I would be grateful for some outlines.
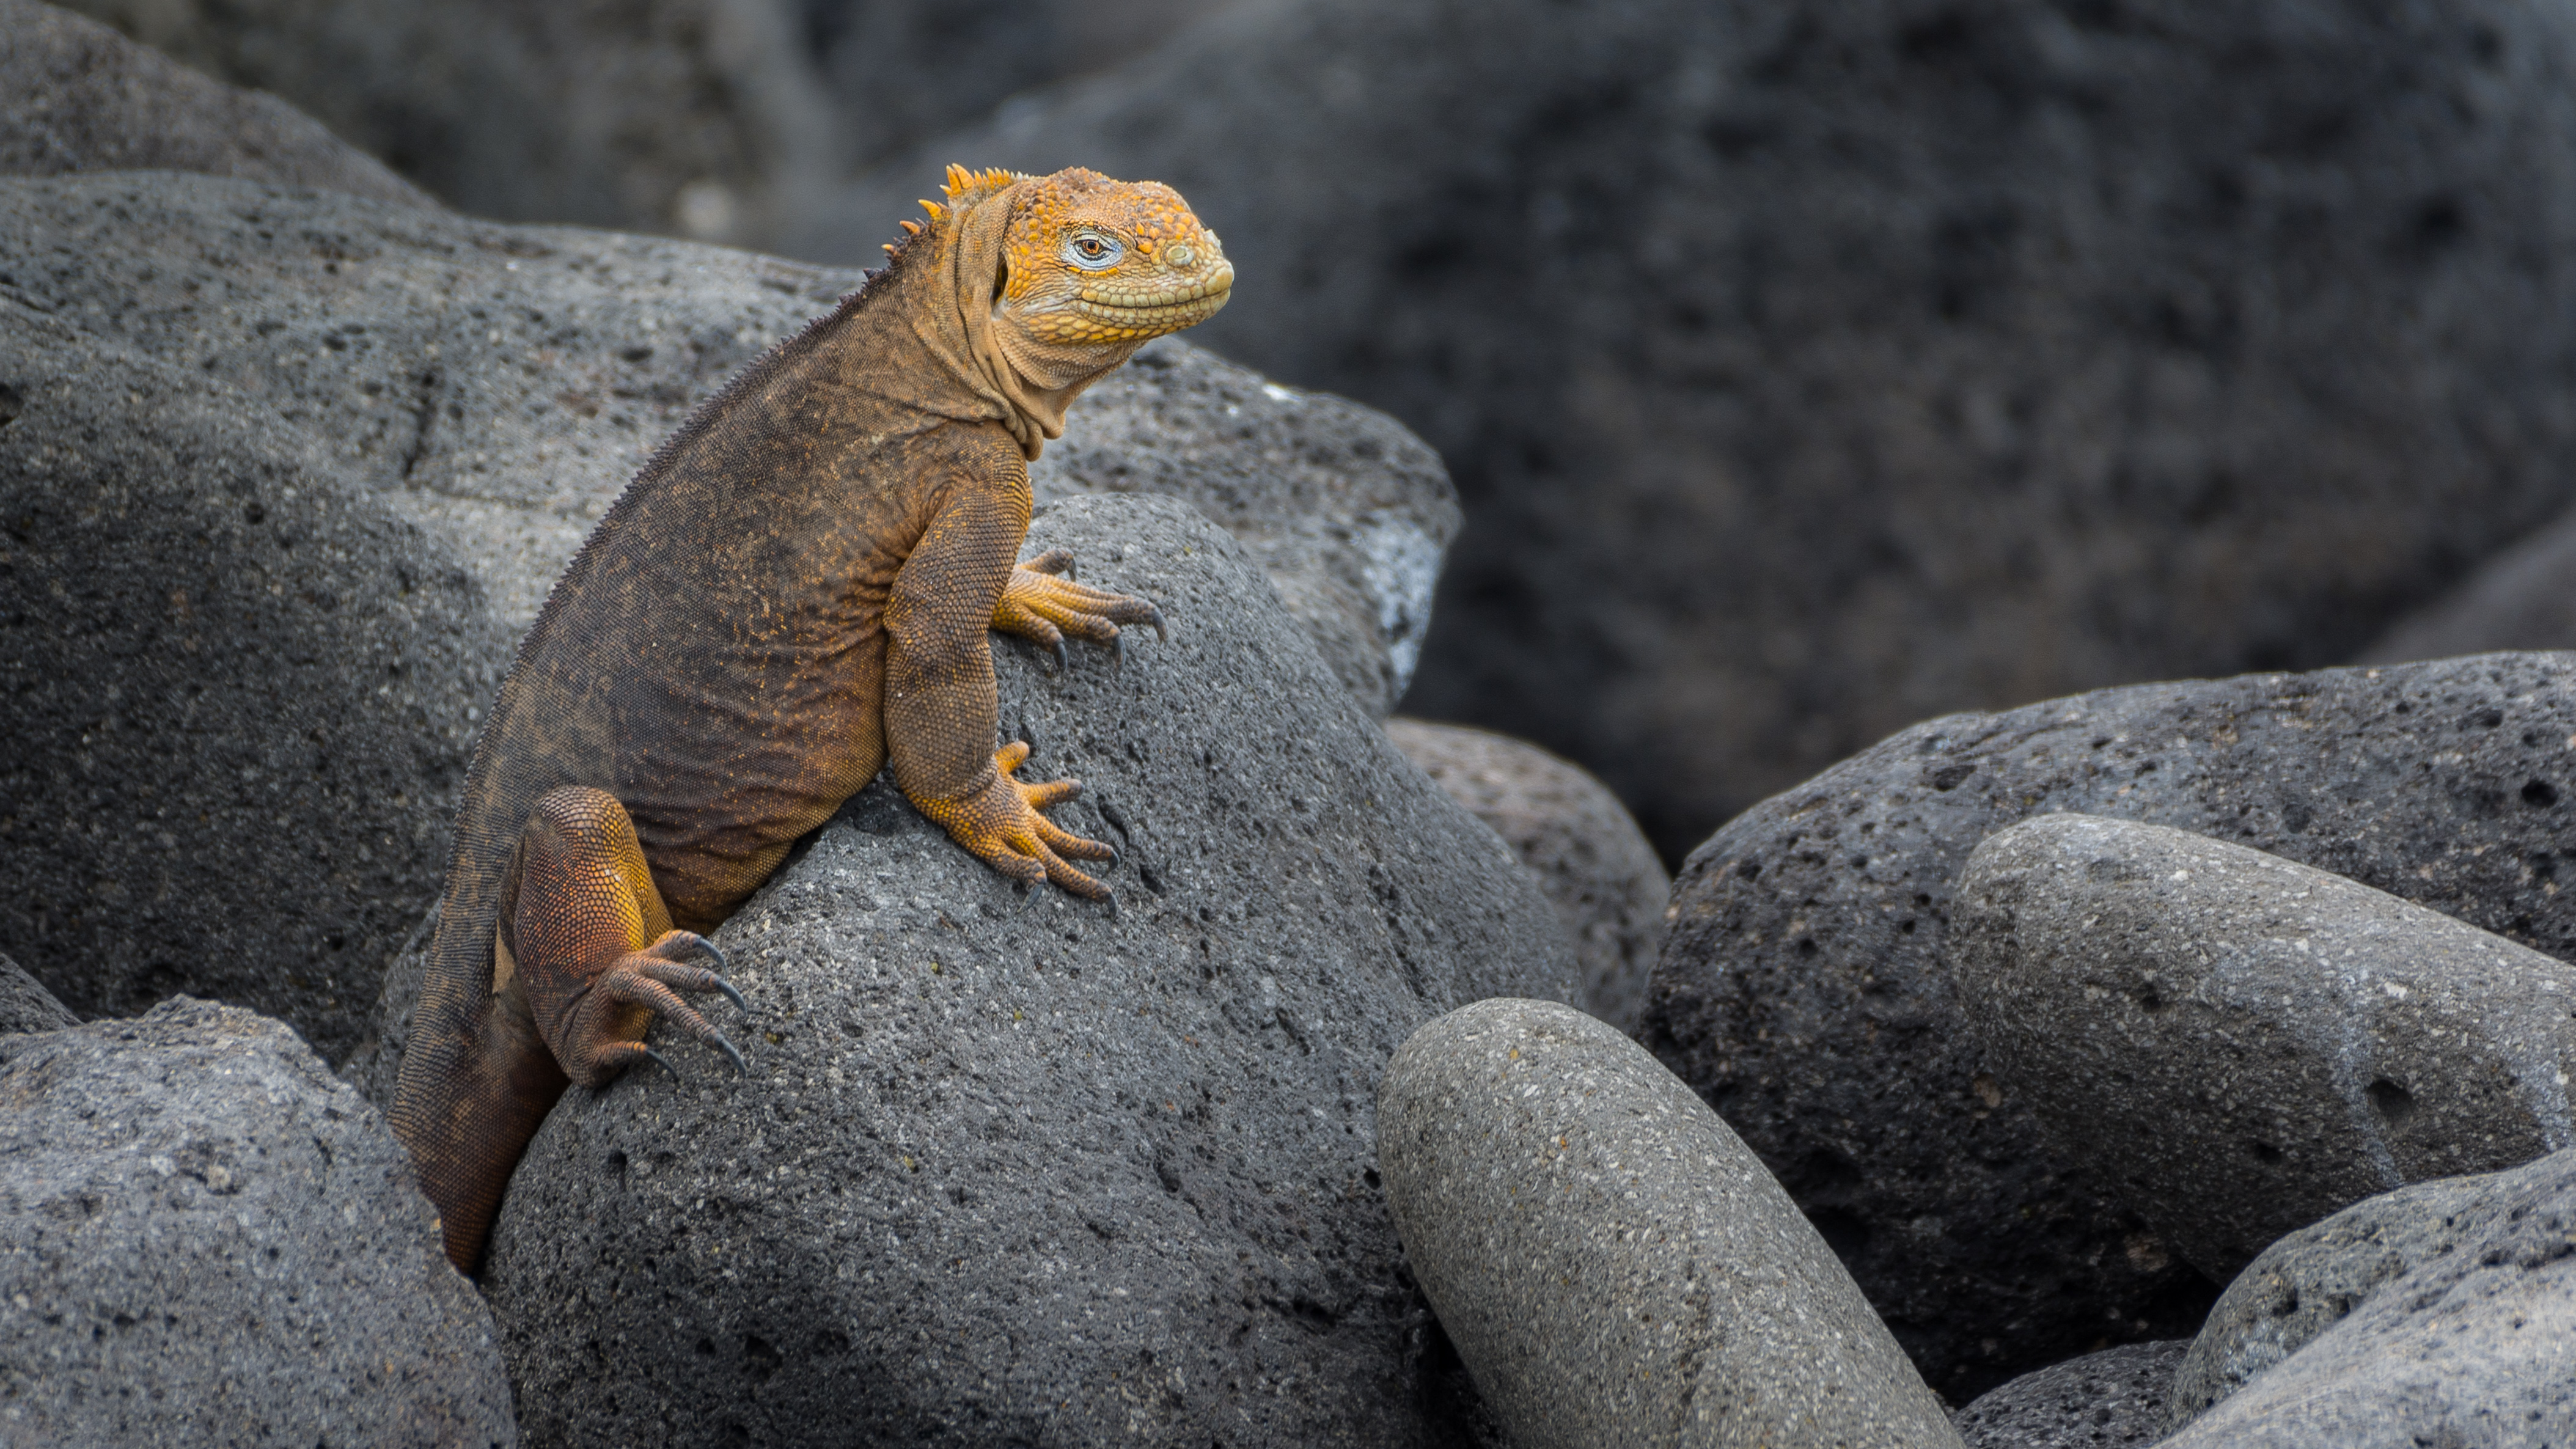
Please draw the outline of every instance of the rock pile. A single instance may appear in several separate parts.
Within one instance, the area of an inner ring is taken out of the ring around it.
[[[1736,819],[1684,864],[1641,1036],[1780,1175],[1935,1386],[1960,1403],[2009,1377],[2106,1345],[2196,1332],[2213,1290],[2125,1188],[2057,1148],[2032,1108],[2058,1082],[2018,1082],[1980,1057],[1946,956],[1962,907],[1958,878],[1981,841],[2025,819],[2063,810],[2173,827],[2334,873],[2499,936],[2496,957],[2576,959],[2576,896],[2565,889],[2576,800],[2576,655],[2498,655],[2437,663],[2133,687],[1918,725]],[[2193,1044],[2208,1080],[2233,1075],[2224,1041]],[[2184,1062],[2130,1067],[2134,1081],[2188,1081]],[[2327,1059],[2347,1011],[2314,1025]],[[2357,1196],[2389,1181],[2362,1177],[2343,1190]],[[2348,1084],[2366,1106],[2373,1077]],[[2094,1107],[2057,1102],[2075,1121]]]

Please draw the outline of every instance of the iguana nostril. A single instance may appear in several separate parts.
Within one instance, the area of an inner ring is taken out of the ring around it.
[[[1195,261],[1195,254],[1193,249],[1185,243],[1171,245],[1166,254],[1166,259],[1169,264],[1177,268],[1189,268]]]

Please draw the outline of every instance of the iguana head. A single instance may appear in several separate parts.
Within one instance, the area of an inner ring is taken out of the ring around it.
[[[1127,183],[1076,167],[1042,177],[950,167],[947,183],[948,207],[924,201],[936,223],[950,207],[962,212],[995,207],[1002,227],[991,308],[992,335],[1015,368],[1039,388],[1059,387],[1116,366],[1145,341],[1187,328],[1215,314],[1228,300],[1234,274],[1214,233],[1204,228],[1175,190],[1156,182]]]

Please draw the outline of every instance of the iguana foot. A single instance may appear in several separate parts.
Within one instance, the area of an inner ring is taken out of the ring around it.
[[[992,629],[1032,640],[1055,653],[1059,670],[1070,664],[1064,641],[1067,635],[1112,646],[1123,659],[1124,644],[1120,625],[1151,625],[1160,637],[1168,637],[1160,612],[1150,601],[1090,588],[1073,580],[1073,555],[1059,548],[1014,566],[991,623]]]
[[[913,802],[969,852],[1002,873],[1027,884],[1050,881],[1071,892],[1095,900],[1111,898],[1109,888],[1067,864],[1065,857],[1115,862],[1118,852],[1111,846],[1071,834],[1044,817],[1039,810],[1077,796],[1083,787],[1074,779],[1027,785],[1011,777],[1031,753],[1029,744],[1014,742],[995,753],[993,774],[976,794],[957,800],[917,800]]]
[[[539,1032],[567,1077],[586,1086],[604,1085],[629,1066],[649,1060],[670,1070],[670,1064],[642,1042],[655,1012],[745,1071],[743,1056],[679,994],[719,992],[742,1009],[742,994],[715,971],[681,959],[701,955],[724,965],[723,953],[697,933],[671,929],[668,911],[651,879],[627,812],[614,798],[597,789],[565,786],[539,799],[521,841],[520,856],[507,890],[496,960],[523,991]]]

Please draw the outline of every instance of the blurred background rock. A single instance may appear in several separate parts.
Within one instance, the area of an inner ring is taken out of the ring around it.
[[[1406,710],[1528,737],[1601,775],[1673,860],[1735,812],[1916,719],[2132,681],[2503,646],[2572,645],[2561,569],[2501,559],[2576,501],[2563,461],[2576,427],[2576,15],[2532,0],[2457,0],[2391,9],[2350,0],[1887,0],[1707,5],[1684,0],[1134,0],[1080,7],[1054,0],[81,0],[76,7],[221,78],[277,92],[460,210],[726,240],[824,264],[863,263],[948,159],[1040,169],[1075,163],[1173,182],[1226,237],[1245,284],[1204,340],[1273,376],[1386,408],[1443,451],[1468,510]]]

